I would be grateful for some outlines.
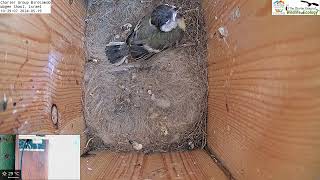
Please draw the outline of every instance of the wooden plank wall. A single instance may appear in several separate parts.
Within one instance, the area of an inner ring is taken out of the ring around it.
[[[320,58],[320,30],[319,17],[295,16],[287,17],[271,16],[271,0],[205,0],[204,6],[206,13],[209,36],[209,98],[208,141],[209,146],[231,172],[236,179],[320,179]],[[218,32],[219,27],[224,27],[227,37],[221,38]]]
[[[4,97],[8,101],[6,110],[0,113],[0,133],[18,133],[22,134],[39,133],[82,133],[84,126],[81,101],[82,91],[81,90],[85,57],[84,41],[85,21],[86,12],[84,0],[79,1],[52,1],[52,13],[49,15],[0,15],[0,103],[3,103]],[[58,130],[53,124],[51,120],[51,109],[53,105],[57,105],[59,120]]]
[[[142,153],[116,153],[104,151],[105,152],[98,152],[93,156],[89,156],[81,159],[81,179],[111,179],[109,180],[118,179],[151,179],[155,180],[162,179],[192,179],[215,180],[227,180],[227,178],[224,174],[209,156],[207,153],[201,150],[196,151],[161,153],[147,155]]]

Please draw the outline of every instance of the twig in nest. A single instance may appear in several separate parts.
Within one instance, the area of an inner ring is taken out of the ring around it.
[[[93,137],[91,138],[87,141],[85,148],[84,146],[84,150],[85,152],[79,157],[84,157],[93,156],[97,154],[91,154],[89,149],[87,149],[89,144],[93,139]]]
[[[116,72],[123,71],[127,71],[132,68],[140,68],[140,64],[125,64],[127,65],[122,65],[114,67],[115,68],[110,69],[110,72]]]
[[[189,9],[184,11],[184,13],[188,13],[194,11],[199,11],[199,8],[195,8],[193,9]]]
[[[86,149],[87,148],[91,140],[93,140],[93,136],[92,138],[90,138],[87,142],[85,147],[83,148]]]
[[[177,47],[185,47],[196,46],[196,44],[194,43],[184,43],[186,44],[182,44]]]
[[[97,154],[91,153],[89,152],[91,151],[88,151],[84,153],[79,157],[84,157],[95,156]]]

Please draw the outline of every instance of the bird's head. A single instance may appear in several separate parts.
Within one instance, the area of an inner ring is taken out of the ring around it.
[[[160,30],[164,32],[169,32],[174,29],[178,27],[185,31],[186,26],[185,21],[181,13],[178,11],[181,9],[170,5],[165,4],[159,6],[154,9],[151,15],[151,19],[150,20],[151,24],[155,26]]]

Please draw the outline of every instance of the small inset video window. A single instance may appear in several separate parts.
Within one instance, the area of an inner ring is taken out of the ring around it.
[[[0,135],[0,180],[9,179],[66,179],[64,180],[73,179],[80,179],[80,135]]]

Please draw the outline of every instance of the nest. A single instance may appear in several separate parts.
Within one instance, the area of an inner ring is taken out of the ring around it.
[[[87,62],[85,67],[84,88],[84,113],[90,141],[87,145],[89,150],[106,149],[117,151],[128,151],[137,150],[145,152],[161,152],[199,148],[206,144],[206,139],[207,87],[207,47],[206,34],[200,0],[189,1],[185,0],[117,0],[119,1],[107,0],[103,1],[89,1],[88,10],[86,39],[87,53]],[[119,66],[110,65],[104,51],[106,44],[112,41],[124,41],[134,26],[146,13],[150,13],[154,7],[162,3],[171,4],[181,7],[187,22],[187,31],[182,41],[177,47],[160,53],[145,61],[130,62]]]

